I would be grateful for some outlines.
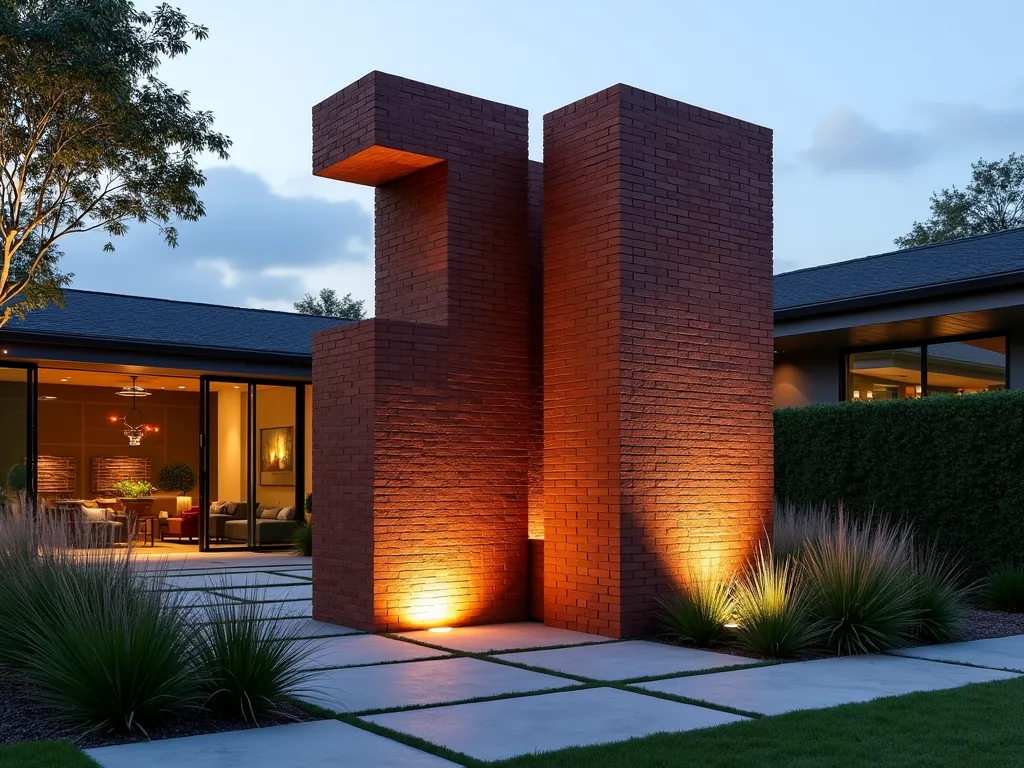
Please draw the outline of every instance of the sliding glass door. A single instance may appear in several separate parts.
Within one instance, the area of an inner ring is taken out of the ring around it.
[[[303,524],[302,503],[305,487],[306,440],[305,383],[257,380],[237,380],[203,377],[201,383],[200,542],[201,549],[246,549],[288,547],[297,526]]]
[[[25,501],[34,502],[36,493],[36,453],[37,367],[31,364],[0,364],[0,495],[0,506],[22,509]]]

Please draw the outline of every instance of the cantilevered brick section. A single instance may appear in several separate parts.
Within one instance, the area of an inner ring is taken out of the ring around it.
[[[640,635],[651,630],[655,596],[702,568],[735,568],[772,524],[772,151],[770,130],[619,84],[544,117],[544,402],[545,620],[547,624],[620,637]]]
[[[527,115],[525,110],[374,72],[316,106],[313,111],[313,166],[317,175],[376,186],[376,318],[318,333],[314,343],[314,470],[316,478],[314,617],[375,632],[427,626],[520,620],[528,614],[527,539],[531,433],[535,435],[539,406],[530,358]]]

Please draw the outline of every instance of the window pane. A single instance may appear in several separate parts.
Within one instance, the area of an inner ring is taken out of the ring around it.
[[[916,398],[921,397],[921,348],[909,348],[853,353],[849,355],[847,386],[847,399],[871,402],[878,400]]]
[[[993,337],[984,339],[927,345],[928,395],[949,394],[968,394],[1006,389],[1006,348],[1005,337]]]
[[[26,492],[28,483],[26,456],[28,429],[28,411],[30,391],[28,372],[24,369],[0,368],[0,514],[8,503],[12,503]]]

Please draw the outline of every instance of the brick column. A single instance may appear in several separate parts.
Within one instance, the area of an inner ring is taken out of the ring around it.
[[[316,106],[313,111],[314,174],[377,186],[375,209],[376,318],[321,332],[314,341],[314,471],[316,479],[316,523],[314,527],[314,617],[373,631],[523,619],[527,614],[527,537],[531,430],[536,433],[539,405],[531,375],[529,300],[531,265],[527,219],[527,115],[525,110],[374,72]]]
[[[620,637],[651,631],[656,595],[683,581],[692,569],[737,566],[772,523],[772,133],[764,128],[620,84],[549,114],[544,119],[544,402],[545,620],[547,624]]]

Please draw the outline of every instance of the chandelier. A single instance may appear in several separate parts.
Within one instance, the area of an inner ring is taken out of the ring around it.
[[[153,394],[137,384],[137,376],[131,376],[131,385],[123,387],[116,395],[132,398],[132,405],[128,412],[122,417],[111,416],[109,420],[113,423],[120,421],[123,425],[123,434],[127,437],[130,446],[140,446],[143,437],[150,433],[159,432],[159,427],[145,423],[142,412],[138,408],[136,404],[136,398],[149,396]]]

